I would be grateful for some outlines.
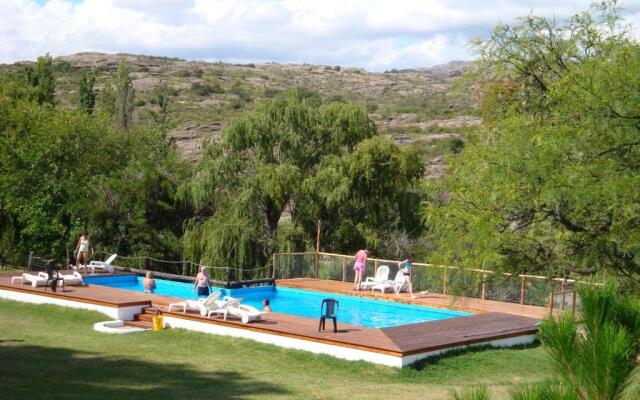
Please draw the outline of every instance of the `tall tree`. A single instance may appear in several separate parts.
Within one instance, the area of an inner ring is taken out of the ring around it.
[[[564,26],[540,17],[527,17],[514,26],[498,26],[488,41],[479,43],[482,59],[479,65],[484,81],[482,97],[485,102],[485,129],[471,135],[462,155],[452,159],[449,176],[440,188],[441,195],[426,203],[423,213],[433,239],[438,241],[442,261],[459,265],[561,275],[588,274],[607,268],[632,282],[640,282],[640,180],[639,101],[634,89],[640,85],[640,47],[620,22],[614,1],[569,19]]]
[[[301,182],[317,165],[323,156],[353,148],[357,142],[375,134],[375,128],[362,108],[351,104],[323,103],[317,94],[297,89],[262,103],[253,111],[245,114],[225,128],[222,144],[208,147],[201,165],[201,170],[192,183],[191,196],[197,206],[208,206],[212,216],[205,223],[191,226],[191,234],[186,234],[186,249],[193,256],[218,262],[233,262],[243,265],[261,265],[273,250],[279,221],[287,204],[292,204]]]
[[[24,68],[23,74],[28,85],[33,89],[33,93],[35,98],[39,104],[47,104],[54,105],[55,83],[55,78],[53,74],[53,65],[52,58],[48,53],[43,56],[38,57],[36,64],[33,66],[29,65]]]
[[[134,107],[135,92],[130,75],[130,69],[127,63],[121,60],[119,63],[114,81],[115,87],[115,106],[117,125],[123,129],[128,129],[131,125],[131,120]]]
[[[83,74],[79,83],[77,100],[78,104],[78,109],[82,112],[86,114],[91,115],[94,109],[96,97],[96,93],[94,89],[95,80],[95,76],[92,74],[83,73]]]

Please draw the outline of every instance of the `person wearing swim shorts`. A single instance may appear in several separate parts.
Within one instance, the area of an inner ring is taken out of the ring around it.
[[[413,295],[412,286],[412,276],[413,266],[412,264],[414,260],[414,255],[409,255],[408,258],[398,264],[404,274],[405,282],[407,283],[411,297],[414,298],[416,297]]]
[[[362,249],[357,252],[355,256],[354,270],[355,272],[354,285],[353,290],[360,290],[360,288],[366,267],[366,260],[369,253],[368,249]]]
[[[194,282],[193,290],[195,291],[197,287],[197,292],[198,296],[208,296],[210,292],[210,276],[206,266],[202,266]]]

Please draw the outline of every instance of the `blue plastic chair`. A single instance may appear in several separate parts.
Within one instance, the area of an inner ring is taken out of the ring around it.
[[[333,320],[334,332],[335,334],[337,331],[337,317],[335,311],[339,306],[338,300],[334,299],[323,299],[321,306],[321,313],[319,325],[319,331],[325,329],[325,321],[328,317]]]

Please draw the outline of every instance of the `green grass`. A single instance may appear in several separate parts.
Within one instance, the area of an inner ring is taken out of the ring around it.
[[[512,383],[534,383],[549,379],[547,357],[542,347],[521,349],[472,351],[440,358],[412,368],[394,369],[361,362],[350,362],[326,356],[285,349],[241,339],[210,335],[176,329],[127,335],[100,334],[92,330],[92,324],[108,318],[98,313],[45,305],[36,305],[0,300],[0,391],[2,399],[32,398],[43,399],[77,399],[90,397],[96,399],[136,398],[136,400],[151,399],[203,399],[207,398],[246,399],[290,398],[294,399],[351,398],[449,399],[449,390],[484,385],[500,399],[504,397]]]

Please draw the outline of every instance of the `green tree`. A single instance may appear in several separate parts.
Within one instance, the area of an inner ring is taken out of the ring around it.
[[[608,281],[604,285],[592,284],[578,285],[577,292],[581,300],[582,310],[578,317],[568,313],[557,316],[550,316],[540,326],[540,338],[549,355],[555,371],[556,381],[539,385],[514,387],[511,393],[512,400],[608,400],[637,399],[636,394],[629,389],[637,363],[637,358],[640,351],[640,303],[638,299],[621,295],[614,281]],[[457,394],[452,399],[490,399],[486,390],[479,389]]]
[[[83,113],[69,110],[60,110],[39,106],[28,85],[10,74],[0,74],[0,223],[0,258],[17,259],[31,250],[42,256],[64,258],[66,249],[72,248],[79,232],[84,229],[90,230],[100,247],[126,254],[138,252],[176,259],[181,252],[179,238],[182,234],[182,221],[190,212],[176,201],[175,194],[178,184],[188,176],[189,168],[179,159],[175,148],[165,140],[163,133],[153,129],[139,128],[126,132],[115,127],[99,114],[93,119]]]
[[[96,97],[96,93],[94,89],[95,80],[95,76],[92,74],[83,73],[83,74],[79,83],[77,100],[78,104],[78,109],[82,112],[86,114],[91,115],[94,109]]]
[[[406,166],[402,153],[391,142],[383,140],[366,141],[376,135],[375,127],[361,106],[349,103],[324,102],[316,94],[297,89],[262,102],[252,111],[244,114],[224,129],[222,143],[209,146],[198,168],[199,172],[188,186],[186,193],[200,211],[201,216],[191,221],[185,237],[185,251],[189,257],[216,264],[247,266],[263,265],[280,241],[277,234],[285,211],[293,224],[294,239],[301,245],[314,234],[317,221],[329,212],[324,206],[329,200],[318,194],[318,190],[333,190],[332,186],[339,182],[322,179],[334,170],[352,174],[342,183],[341,189],[352,184],[357,194],[359,189],[382,192],[394,178],[388,178]],[[349,197],[365,208],[363,195]],[[355,221],[365,225],[368,221]],[[340,159],[346,157],[346,165]]]
[[[438,189],[439,194],[424,204],[423,216],[433,239],[438,242],[441,261],[458,265],[555,275],[588,274],[605,269],[615,272],[630,282],[640,282],[640,190],[640,149],[638,117],[639,101],[634,89],[640,82],[640,48],[620,23],[614,3],[606,3],[591,11],[577,15],[560,26],[545,18],[529,17],[514,26],[498,26],[488,41],[478,43],[482,57],[480,69],[486,79],[481,93],[485,102],[485,128],[471,134],[461,155],[453,158],[449,166],[449,176]]]
[[[131,120],[134,107],[135,92],[130,75],[130,68],[124,61],[120,61],[116,73],[114,80],[115,92],[115,114],[118,127],[124,129],[128,129],[131,125]]]
[[[53,62],[51,57],[48,53],[43,56],[38,57],[36,64],[33,66],[29,65],[24,68],[23,75],[28,85],[32,88],[34,97],[40,105],[45,104],[55,105],[54,97],[55,91],[55,78],[53,74]]]
[[[169,120],[170,114],[170,96],[169,92],[168,83],[166,80],[163,80],[160,86],[155,88],[153,93],[157,103],[158,107],[158,111],[152,110],[148,110],[155,123],[160,126],[163,131],[166,131]]]

